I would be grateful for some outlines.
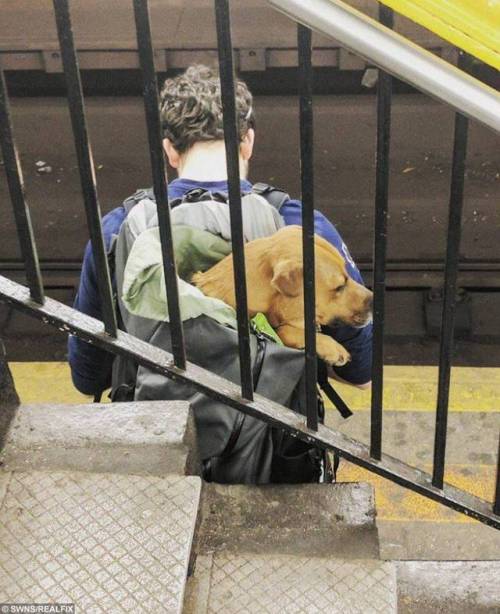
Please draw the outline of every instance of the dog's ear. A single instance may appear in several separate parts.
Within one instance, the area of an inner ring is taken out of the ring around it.
[[[302,262],[291,260],[281,260],[275,266],[273,272],[273,277],[270,284],[283,295],[291,297],[296,297],[301,293],[303,282],[303,267]]]

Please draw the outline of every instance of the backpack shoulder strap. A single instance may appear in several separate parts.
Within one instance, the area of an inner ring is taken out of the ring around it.
[[[345,420],[354,414],[349,408],[345,402],[331,385],[328,380],[327,367],[326,363],[322,360],[318,358],[317,371],[317,381],[319,386],[323,391]]]
[[[126,211],[127,215],[134,206],[144,199],[147,198],[155,202],[155,197],[153,188],[149,188],[147,189],[141,189],[137,190],[134,194],[125,199],[122,204]]]
[[[271,205],[279,211],[283,205],[286,201],[290,200],[290,195],[283,190],[280,189],[262,182],[259,182],[254,184],[252,188],[252,192],[260,195]]]

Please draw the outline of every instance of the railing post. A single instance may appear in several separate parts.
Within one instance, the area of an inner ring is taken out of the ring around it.
[[[392,101],[392,77],[386,72],[379,70],[377,97],[377,134],[375,219],[373,255],[374,262],[373,281],[373,343],[372,366],[371,415],[371,428],[370,451],[372,458],[380,460],[382,449],[383,393],[384,334],[385,312],[385,283],[386,267],[388,203],[389,189],[391,105]],[[379,20],[386,27],[393,28],[393,10],[379,3]]]
[[[24,261],[27,281],[32,300],[42,305],[45,299],[43,285],[36,246],[29,209],[25,199],[24,184],[19,158],[13,134],[7,88],[3,71],[0,67],[0,141],[7,181],[11,198],[22,257]]]
[[[112,336],[117,336],[117,325],[111,280],[102,230],[100,208],[98,200],[94,166],[88,134],[79,68],[73,36],[71,19],[68,0],[53,0],[58,34],[67,90],[67,94],[78,162],[83,196],[93,255],[95,259],[97,281],[102,308],[105,331]]]
[[[444,292],[440,344],[438,389],[434,451],[433,476],[432,483],[437,488],[443,488],[446,445],[451,362],[453,350],[454,324],[456,301],[456,286],[458,270],[462,219],[465,166],[467,149],[468,119],[461,114],[457,113],[455,119],[453,154],[451,177],[450,196]],[[465,53],[460,52],[459,59],[459,68],[464,69],[468,64],[468,59]]]
[[[298,24],[299,91],[300,95],[300,143],[302,219],[302,237],[303,259],[305,348],[306,399],[307,425],[310,430],[317,430],[318,426],[317,385],[317,373],[315,295],[314,211],[313,107],[312,36],[311,30]]]
[[[220,75],[227,167],[233,261],[239,347],[240,369],[242,396],[248,400],[253,400],[253,387],[251,363],[250,341],[247,299],[241,192],[239,161],[239,133],[236,112],[234,66],[230,22],[230,14],[228,0],[215,0],[218,52]]]
[[[158,220],[169,317],[172,348],[175,365],[182,370],[186,368],[186,360],[182,319],[180,308],[177,275],[172,236],[172,226],[171,222],[165,162],[162,141],[162,137],[157,80],[155,68],[149,12],[148,0],[133,0],[139,55],[143,79],[143,93],[148,134],[153,184],[158,216]]]

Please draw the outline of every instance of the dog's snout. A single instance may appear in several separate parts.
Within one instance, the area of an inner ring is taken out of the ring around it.
[[[369,311],[372,311],[373,307],[373,295],[370,291],[370,295],[366,297],[365,302],[365,309]]]

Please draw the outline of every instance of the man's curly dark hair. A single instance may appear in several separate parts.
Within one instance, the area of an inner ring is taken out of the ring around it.
[[[192,147],[196,142],[216,140],[220,140],[224,138],[222,105],[219,74],[217,70],[203,65],[195,65],[188,68],[185,72],[174,78],[166,80],[161,91],[160,108],[164,137],[169,139],[177,151],[182,154]],[[252,95],[243,81],[239,80],[235,83],[236,95],[236,104],[240,138],[243,139],[249,128],[253,128],[255,124],[252,104],[253,100]]]

